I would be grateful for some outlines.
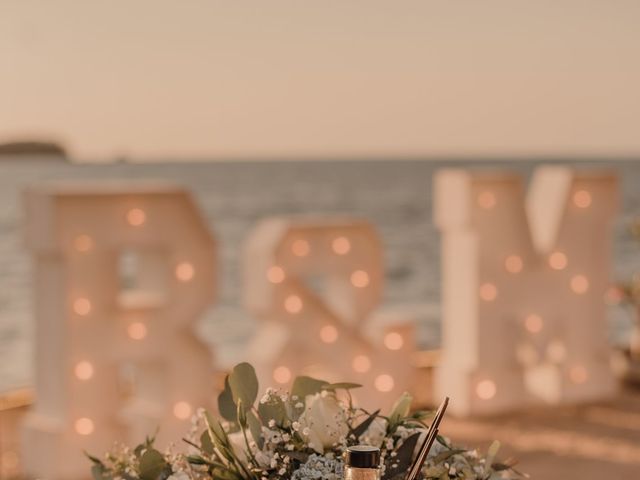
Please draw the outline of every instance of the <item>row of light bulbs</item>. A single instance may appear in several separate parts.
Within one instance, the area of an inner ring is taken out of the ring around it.
[[[195,277],[195,268],[192,263],[185,261],[175,264],[174,273],[177,280],[184,283],[190,282]],[[81,360],[74,366],[74,376],[81,381],[90,381],[94,375],[94,366],[89,360]],[[83,254],[88,253],[93,250],[95,243],[92,237],[86,234],[80,234],[73,240],[73,247],[76,252]],[[146,212],[139,208],[132,208],[127,212],[125,217],[128,224],[133,227],[140,227],[146,223]],[[148,332],[145,323],[138,321],[134,321],[127,326],[127,335],[134,340],[142,340],[146,337]],[[72,307],[75,314],[82,317],[86,317],[91,313],[92,307],[91,301],[83,296],[74,300]],[[80,417],[74,423],[74,430],[81,435],[91,435],[95,429],[94,421],[87,417]],[[186,401],[177,401],[173,407],[173,413],[176,418],[183,420],[190,418],[193,410],[192,406]]]
[[[178,281],[185,282],[191,281],[195,275],[195,267],[190,262],[180,262],[175,267],[174,273]],[[90,361],[82,360],[75,365],[74,374],[79,381],[88,381],[94,376],[94,368]],[[74,239],[73,246],[78,253],[88,253],[94,248],[95,242],[88,234],[81,234]],[[332,239],[331,248],[336,255],[347,255],[352,249],[350,240],[343,235]],[[126,214],[127,223],[133,227],[141,227],[146,221],[146,213],[141,208],[132,208]],[[399,351],[405,343],[401,334],[397,332],[390,332],[385,335],[383,342],[386,348]],[[143,340],[147,334],[147,326],[141,322],[132,322],[126,330],[132,340]],[[383,393],[394,389],[394,378],[388,374],[379,374],[374,381],[375,388]],[[357,288],[366,288],[370,282],[369,274],[363,270],[354,270],[350,276],[350,283]],[[79,297],[73,302],[73,311],[78,315],[84,317],[91,313],[92,306],[89,298]],[[284,302],[284,309],[291,314],[301,313],[303,307],[302,299],[296,295],[289,295]],[[74,426],[77,433],[83,435],[90,435],[95,429],[94,423],[90,418],[82,417],[75,421]],[[286,278],[286,273],[282,267],[276,265],[269,268],[266,274],[268,281],[275,284],[282,283]],[[367,355],[357,355],[352,362],[352,368],[359,373],[365,373],[371,369],[371,361]],[[174,404],[173,413],[178,419],[186,419],[190,417],[193,409],[187,401],[180,401]],[[308,256],[311,250],[309,242],[298,238],[291,245],[291,250],[294,255],[300,257]],[[338,337],[338,329],[332,325],[324,325],[319,332],[320,339],[326,343],[334,343]],[[274,369],[273,377],[276,382],[282,384],[288,383],[292,376],[290,369],[284,365]]]
[[[480,400],[489,400],[495,397],[498,391],[496,383],[490,379],[482,379],[476,383],[475,394]],[[577,274],[570,277],[569,286],[574,293],[578,295],[586,294],[590,285],[587,277],[581,274]],[[560,271],[565,270],[568,265],[568,259],[566,254],[556,250],[548,256],[548,263],[551,269]],[[590,207],[593,199],[589,191],[581,189],[574,192],[572,196],[572,203],[578,208],[585,209]],[[496,301],[498,294],[497,285],[486,281],[479,287],[479,297],[486,302]],[[512,254],[505,258],[504,267],[507,272],[514,274],[520,273],[524,267],[524,263],[520,255]],[[534,334],[539,333],[544,325],[542,317],[533,313],[526,316],[524,320],[524,326],[527,331]],[[588,371],[583,365],[576,365],[569,369],[568,374],[570,381],[575,384],[585,383],[588,379]],[[488,210],[492,209],[498,204],[495,194],[490,191],[483,191],[477,196],[476,200],[479,207]],[[564,345],[552,342],[548,349],[550,355],[557,359],[564,357],[565,352]]]
[[[590,208],[593,199],[591,194],[588,190],[580,189],[574,192],[572,196],[572,201],[575,206],[582,209]],[[490,191],[482,191],[477,195],[476,201],[479,207],[489,210],[494,208],[497,204],[497,199],[495,194]]]
[[[575,274],[569,280],[569,286],[573,293],[577,295],[582,295],[588,292],[590,285],[588,278],[584,275],[580,274]],[[492,302],[496,300],[498,296],[498,288],[494,283],[488,282],[483,282],[479,288],[479,297],[486,302]]]
[[[496,382],[486,379],[477,383],[476,393],[479,398],[489,400],[497,394]],[[182,262],[176,265],[174,273],[177,279],[183,283],[194,279],[195,267],[189,262]],[[146,213],[141,208],[134,208],[127,211],[126,218],[128,224],[134,227],[142,226],[146,221]],[[351,242],[344,235],[334,238],[331,245],[333,253],[339,255],[347,255],[351,249]],[[570,288],[577,294],[587,293],[589,286],[588,279],[583,275],[573,275],[570,281]],[[303,308],[302,298],[296,295],[291,295],[285,298],[284,307],[287,312],[294,315],[301,312]],[[94,246],[93,238],[83,233],[74,239],[74,248],[81,253],[89,252]],[[366,288],[370,282],[369,274],[363,270],[355,270],[349,278],[355,288]],[[550,255],[548,260],[550,267],[556,270],[564,270],[569,263],[565,253],[555,252]],[[76,365],[75,374],[79,380],[89,380],[93,375],[93,367],[89,361],[81,361]],[[382,392],[392,391],[394,384],[393,378],[386,373],[377,376],[374,382],[375,388]],[[482,300],[489,302],[497,299],[498,291],[496,285],[484,282],[480,287],[480,296]],[[291,250],[294,255],[300,257],[307,257],[311,250],[309,242],[299,238],[292,243]],[[517,255],[509,255],[505,260],[505,269],[510,273],[520,273],[524,265],[521,257]],[[577,190],[573,196],[574,205],[580,208],[588,208],[592,202],[591,194],[585,190]],[[486,191],[479,194],[477,201],[480,207],[486,209],[494,208],[498,204],[494,193]],[[127,329],[130,338],[140,340],[145,339],[147,332],[146,326],[140,322],[133,322]],[[267,279],[274,284],[282,283],[287,277],[283,267],[271,266],[267,272]],[[392,350],[401,349],[404,342],[402,336],[396,332],[390,332],[385,337],[384,342],[386,347]],[[534,313],[525,318],[525,328],[532,333],[537,333],[543,328],[542,318]],[[320,329],[320,339],[326,343],[334,343],[338,337],[338,330],[332,325],[326,325]],[[77,315],[86,316],[91,312],[91,302],[85,298],[77,298],[72,307]],[[353,369],[358,372],[367,372],[372,364],[366,355],[359,355],[354,358],[352,364]],[[283,384],[291,381],[291,371],[285,366],[278,366],[273,373],[273,377],[276,382]],[[192,408],[187,402],[181,401],[174,405],[174,414],[177,418],[186,419],[191,415]],[[76,421],[75,428],[78,433],[87,435],[93,432],[93,422],[87,418],[81,418]],[[586,370],[581,365],[570,369],[570,377],[574,383],[583,383],[588,377]]]
[[[347,255],[352,249],[350,240],[344,236],[338,236],[331,241],[331,251],[337,255]],[[285,298],[283,306],[286,312],[293,315],[300,313],[304,307],[302,299],[297,295],[290,295]],[[377,376],[374,380],[374,387],[381,392],[388,392],[393,390],[395,384],[392,375],[384,373]],[[353,271],[350,276],[350,283],[356,288],[366,288],[370,283],[370,276],[366,271],[358,269]],[[400,350],[404,344],[404,339],[399,332],[390,332],[385,335],[383,342],[386,348],[390,350]],[[311,247],[308,241],[303,239],[297,239],[291,243],[291,252],[298,257],[307,257],[311,251]],[[339,337],[338,329],[332,325],[324,325],[319,332],[319,337],[322,342],[330,344],[335,342]],[[352,369],[358,373],[367,373],[371,367],[371,361],[367,355],[356,355],[352,361]],[[275,368],[273,372],[273,380],[280,384],[285,384],[292,380],[292,372],[288,367],[283,365]],[[267,279],[274,284],[280,284],[286,280],[286,273],[282,267],[275,265],[269,268],[267,272]]]

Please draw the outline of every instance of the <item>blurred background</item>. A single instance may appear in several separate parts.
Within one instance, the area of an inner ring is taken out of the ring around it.
[[[32,385],[34,327],[29,254],[22,242],[24,188],[42,181],[160,179],[175,181],[190,190],[218,240],[219,270],[218,301],[198,325],[201,336],[214,347],[222,364],[233,364],[256,324],[241,306],[240,245],[259,219],[276,214],[347,214],[371,220],[384,242],[386,275],[384,305],[402,305],[417,313],[420,348],[433,349],[440,345],[440,279],[439,236],[432,218],[432,175],[441,167],[516,171],[528,177],[539,164],[556,163],[580,168],[605,167],[618,173],[621,188],[620,209],[615,221],[612,279],[627,283],[640,268],[640,248],[630,228],[640,213],[640,33],[640,4],[634,1],[506,1],[462,2],[400,1],[247,2],[138,0],[133,2],[0,0],[0,394]],[[452,437],[480,446],[497,436],[536,478],[631,478],[640,466],[640,396],[628,385],[609,403],[450,423]],[[628,345],[634,319],[633,309],[616,305],[609,310],[611,345]],[[9,471],[6,456],[0,477]]]

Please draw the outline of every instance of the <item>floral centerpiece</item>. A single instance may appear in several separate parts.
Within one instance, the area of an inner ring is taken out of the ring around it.
[[[342,455],[348,446],[359,444],[378,446],[381,450],[382,480],[398,480],[403,478],[412,460],[419,439],[427,432],[431,412],[411,411],[411,396],[406,393],[401,396],[388,414],[382,415],[380,411],[369,412],[354,405],[350,391],[361,386],[354,383],[331,383],[305,376],[296,377],[289,392],[269,389],[258,399],[258,382],[253,366],[242,362],[226,377],[224,389],[217,399],[221,420],[202,409],[193,417],[191,430],[183,440],[189,447],[190,453],[176,453],[172,447],[163,453],[154,448],[154,439],[150,438],[136,447],[117,446],[102,459],[89,455],[94,480],[339,480],[342,476]],[[521,477],[511,462],[497,463],[495,458],[499,445],[496,441],[484,457],[477,451],[454,446],[447,438],[439,436],[423,467],[424,479],[499,479]]]

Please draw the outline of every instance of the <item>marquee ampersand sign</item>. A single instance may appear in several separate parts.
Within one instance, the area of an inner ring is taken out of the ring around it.
[[[383,286],[382,246],[374,229],[368,222],[341,218],[295,218],[273,218],[262,221],[249,237],[246,247],[244,275],[245,281],[245,303],[249,311],[263,321],[248,350],[262,382],[279,386],[287,384],[297,375],[309,375],[331,381],[341,381],[357,373],[364,388],[354,392],[362,404],[390,404],[399,393],[407,389],[412,373],[409,358],[414,349],[414,326],[405,321],[376,325],[370,318],[381,301]]]
[[[86,478],[87,464],[82,451],[99,452],[110,448],[114,441],[135,442],[159,428],[160,446],[183,434],[195,407],[210,405],[213,392],[213,363],[209,348],[195,337],[192,330],[195,320],[212,303],[215,284],[214,242],[188,193],[174,186],[136,184],[129,187],[112,188],[98,184],[93,186],[37,188],[27,193],[27,243],[35,258],[36,349],[35,380],[37,403],[25,422],[25,444],[23,449],[27,473],[50,479]]]
[[[442,362],[437,373],[436,386],[440,394],[456,398],[451,410],[459,414],[492,413],[539,403],[555,404],[579,402],[608,396],[613,392],[614,382],[609,367],[609,353],[603,296],[609,282],[610,229],[616,206],[616,178],[610,173],[576,171],[561,167],[542,167],[535,172],[526,200],[522,177],[506,173],[473,173],[462,170],[441,170],[435,177],[435,220],[442,234],[442,278],[443,328]]]

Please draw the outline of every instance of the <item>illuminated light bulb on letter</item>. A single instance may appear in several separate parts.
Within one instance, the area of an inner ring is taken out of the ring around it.
[[[578,365],[571,368],[569,372],[569,377],[572,383],[577,384],[581,384],[585,383],[588,379],[588,373],[586,369],[582,365]]]
[[[401,334],[397,332],[390,332],[385,335],[383,342],[386,348],[390,350],[399,350],[403,347],[404,343],[403,338]]]
[[[132,226],[140,226],[144,224],[146,220],[146,214],[143,209],[137,208],[132,208],[127,212],[126,217],[127,223]]]
[[[91,310],[91,302],[86,298],[79,298],[74,301],[73,305],[73,309],[76,314],[81,316],[85,316],[89,314]]]
[[[310,246],[308,241],[299,239],[293,242],[291,247],[292,253],[296,256],[300,257],[304,257],[308,255],[310,251]]]
[[[539,315],[535,314],[529,314],[524,321],[526,330],[531,333],[537,333],[541,331],[543,326],[543,320]]]
[[[497,298],[498,293],[497,288],[494,284],[490,283],[485,283],[480,286],[479,294],[481,299],[488,302],[493,301]]]
[[[325,343],[333,343],[337,340],[338,336],[338,330],[332,325],[324,325],[320,330],[320,336],[321,340]]]
[[[285,280],[286,276],[284,269],[278,266],[271,266],[267,272],[267,278],[271,283],[276,284],[280,284]]]
[[[180,401],[175,403],[173,407],[173,413],[175,417],[181,420],[185,420],[191,417],[192,413],[192,407],[188,402],[184,401]]]
[[[74,240],[73,245],[76,251],[83,253],[90,251],[93,247],[94,243],[92,238],[89,235],[83,234],[77,236]]]
[[[81,435],[90,435],[94,430],[94,424],[92,420],[83,416],[75,421],[74,426],[76,432]]]
[[[296,295],[291,295],[286,298],[284,303],[284,307],[287,312],[291,314],[296,314],[302,311],[303,305],[302,299]]]
[[[141,322],[133,322],[127,327],[127,332],[130,338],[134,340],[140,340],[144,339],[147,335],[147,328],[145,324]]]
[[[394,381],[392,376],[388,374],[381,374],[376,377],[374,381],[374,385],[377,390],[381,392],[388,392],[394,389]]]
[[[275,368],[273,372],[273,378],[276,382],[280,384],[284,384],[290,381],[292,375],[290,369],[285,366],[280,366]]]
[[[361,373],[365,373],[370,370],[371,366],[371,362],[368,356],[364,355],[359,355],[353,358],[352,367],[355,372]]]
[[[369,285],[370,279],[368,273],[362,270],[355,270],[351,275],[350,279],[353,286],[357,288],[364,288]]]
[[[92,378],[94,373],[94,369],[92,364],[87,361],[80,361],[75,365],[74,372],[76,377],[80,380],[88,380]]]
[[[477,383],[476,390],[476,394],[480,399],[485,400],[489,400],[496,396],[497,391],[497,387],[495,383],[491,380],[483,380]]]
[[[484,191],[479,194],[477,198],[477,202],[480,207],[484,209],[490,209],[494,208],[497,202],[495,196],[492,192],[488,191]]]
[[[175,275],[178,281],[183,282],[188,282],[192,280],[195,274],[195,268],[191,263],[187,262],[182,262],[176,265],[175,271]]]
[[[344,237],[345,236],[341,236],[336,238],[332,242],[332,249],[335,254],[340,255],[346,255],[351,249],[351,244],[348,238]]]
[[[521,257],[517,255],[509,255],[505,260],[505,269],[510,273],[518,273],[522,271],[523,267],[523,262]]]
[[[589,287],[589,283],[587,278],[583,275],[574,275],[571,279],[570,284],[571,290],[575,293],[580,295],[584,294],[588,291]]]
[[[591,205],[592,201],[592,197],[590,193],[586,190],[579,190],[574,193],[573,197],[573,201],[576,206],[580,208],[587,208]]]
[[[568,264],[568,260],[566,255],[562,252],[557,251],[552,253],[549,257],[548,262],[550,267],[555,270],[562,270],[566,268]]]

